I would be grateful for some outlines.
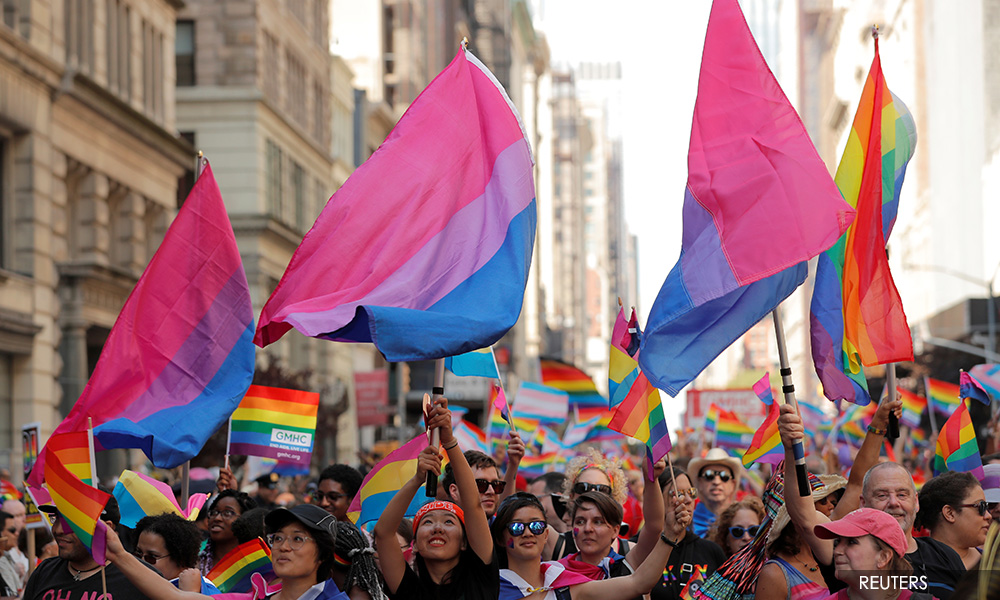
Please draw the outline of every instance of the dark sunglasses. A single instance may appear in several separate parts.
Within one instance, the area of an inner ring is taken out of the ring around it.
[[[611,486],[604,484],[595,484],[579,482],[574,484],[573,488],[573,492],[579,495],[590,491],[594,491],[606,494],[611,496],[612,490]]]
[[[144,553],[137,550],[133,554],[135,557],[141,560],[150,565],[155,566],[158,560],[168,557],[170,555],[161,555],[159,556],[151,552],[146,552]]]
[[[511,536],[516,537],[522,536],[526,528],[534,535],[540,535],[545,531],[547,526],[545,522],[540,520],[536,520],[528,523],[516,522],[512,522],[507,525],[507,530]]]
[[[977,501],[979,502],[968,504],[970,503],[954,505],[957,507],[971,507],[975,508],[980,516],[985,516],[990,509],[989,504],[984,500]]]
[[[730,481],[732,477],[729,472],[716,470],[706,469],[699,476],[702,480],[711,481],[717,477],[724,483]]]
[[[501,494],[505,490],[506,482],[502,480],[497,480],[491,481],[484,479],[475,479],[480,494],[486,493],[487,489],[492,486],[493,489],[496,494]]]
[[[740,539],[747,533],[749,533],[751,537],[756,537],[759,530],[759,526],[752,526],[748,528],[738,526],[734,526],[729,528],[729,532],[732,537],[736,539]]]

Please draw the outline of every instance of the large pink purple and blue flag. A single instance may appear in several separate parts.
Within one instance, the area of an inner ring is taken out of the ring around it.
[[[752,36],[736,0],[715,0],[710,15],[703,54],[688,157],[688,176],[683,209],[683,238],[680,258],[667,277],[651,309],[639,356],[640,367],[653,383],[673,396],[695,378],[710,362],[805,280],[807,260],[834,244],[854,218],[854,210],[845,203],[795,111],[768,68]]]
[[[140,448],[157,467],[174,468],[198,454],[207,439],[228,419],[248,389],[254,372],[253,317],[250,295],[235,236],[211,168],[206,166],[122,309],[110,333],[91,378],[68,416],[53,434],[84,431],[92,418],[97,449]],[[29,479],[34,486],[41,484],[46,453],[43,449]]]
[[[419,95],[378,150],[334,194],[294,254],[278,286],[262,310],[254,343],[266,347],[293,327],[308,336],[347,342],[372,342],[389,361],[421,360],[457,355],[489,346],[500,339],[518,319],[531,260],[536,220],[535,196],[530,148],[516,109],[489,70],[464,47],[450,65]]]

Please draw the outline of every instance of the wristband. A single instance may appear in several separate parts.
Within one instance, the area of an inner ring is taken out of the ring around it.
[[[868,425],[867,432],[877,435],[881,435],[883,436],[887,433],[887,429],[878,429],[872,425]]]
[[[457,439],[452,441],[454,442],[450,445],[445,445],[443,446],[445,450],[450,450],[458,446],[459,444],[457,440]]]
[[[661,532],[660,536],[660,540],[662,541],[673,548],[677,548],[678,547],[678,543],[668,538],[665,534]]]

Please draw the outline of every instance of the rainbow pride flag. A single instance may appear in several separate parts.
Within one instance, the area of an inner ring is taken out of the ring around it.
[[[609,361],[609,407],[613,408],[623,401],[640,373],[638,365],[634,357],[638,350],[639,342],[639,335],[637,319],[633,308],[629,321],[625,319],[624,309],[620,308],[613,326],[612,339]]]
[[[518,472],[528,478],[537,477],[549,471],[557,470],[560,465],[564,465],[568,460],[556,451],[535,455],[525,455],[522,459],[518,467]]]
[[[56,428],[55,433],[83,431],[92,418],[96,449],[139,448],[159,468],[175,468],[199,453],[209,437],[228,419],[251,383],[256,355],[251,341],[254,328],[250,293],[233,230],[210,166],[206,166],[119,314],[88,383],[65,420]],[[46,450],[42,450],[28,481],[34,487],[41,485]]]
[[[75,477],[88,486],[93,486],[93,470],[88,432],[86,430],[52,435],[45,446],[59,456],[61,464]]]
[[[418,96],[377,151],[335,192],[294,254],[282,278],[261,312],[255,342],[264,348],[294,327],[307,336],[347,342],[372,342],[390,362],[449,357],[493,345],[514,325],[521,311],[537,226],[532,154],[518,112],[494,76],[464,45],[454,60]]]
[[[905,389],[897,389],[901,397],[902,403],[902,413],[899,424],[913,428],[919,426],[921,416],[927,405],[927,399]]]
[[[222,593],[242,593],[250,591],[250,579],[253,574],[258,572],[266,576],[273,571],[270,549],[262,539],[258,538],[242,544],[225,555],[211,570],[206,576]]]
[[[232,415],[230,426],[230,437],[228,453],[241,455],[266,457],[301,465],[310,465],[319,401],[319,393],[253,385]]]
[[[938,434],[933,468],[935,476],[948,470],[970,472],[981,481],[985,476],[976,438],[970,415],[965,402],[961,401],[955,411],[941,428]]]
[[[719,420],[722,409],[714,403],[711,403],[705,417],[703,425],[704,432],[714,435],[717,430]]]
[[[982,383],[969,373],[962,369],[960,376],[959,394],[960,398],[972,398],[977,400],[986,405],[991,404],[991,396]]]
[[[445,367],[457,376],[475,376],[498,379],[500,378],[498,369],[492,347],[486,347],[455,356],[445,358]]]
[[[720,408],[716,425],[714,446],[729,449],[737,449],[741,450],[745,448],[752,442],[755,431],[744,423],[734,412]]]
[[[44,465],[44,480],[49,493],[59,512],[80,540],[88,549],[94,560],[101,564],[105,563],[106,539],[107,525],[100,519],[105,507],[111,496],[83,482],[69,470],[63,460],[63,456],[68,461],[78,460],[79,456],[85,452],[89,458],[90,451],[86,432],[81,436],[77,431],[66,434],[53,434],[47,446],[52,451]]]
[[[769,405],[768,414],[764,421],[754,434],[753,438],[742,458],[744,466],[750,466],[754,461],[776,465],[784,459],[784,449],[781,443],[777,422],[779,415],[780,405],[772,401]],[[770,385],[766,388],[770,393]]]
[[[651,308],[637,361],[653,385],[674,397],[732,343],[766,315],[806,279],[808,260],[833,245],[854,218],[854,210],[844,202],[800,119],[765,62],[736,0],[716,0],[712,5],[703,51],[688,154],[688,176],[683,205],[683,231],[680,257],[663,284]]]
[[[384,511],[389,501],[417,471],[417,459],[421,451],[428,446],[427,435],[422,433],[393,451],[381,461],[366,475],[360,488],[348,510],[348,518],[359,527],[366,523],[377,520]],[[421,506],[433,500],[425,495],[425,486],[421,486],[405,512],[405,516],[413,518]]]
[[[952,414],[955,409],[960,403],[960,387],[954,384],[931,378],[926,378],[925,383],[931,407],[940,412],[946,414]]]
[[[124,469],[112,493],[118,502],[120,511],[120,524],[134,529],[139,520],[146,516],[153,516],[168,513],[177,515],[188,520],[195,520],[207,500],[207,494],[197,493],[190,495],[186,509],[181,508],[169,486],[146,475]]]
[[[765,372],[764,376],[754,384],[752,388],[757,396],[767,405],[769,406],[773,404],[773,395],[769,379],[769,372]]]
[[[896,217],[901,188],[907,164],[913,154],[916,141],[915,125],[907,107],[890,92],[883,76],[876,37],[874,55],[844,153],[835,177],[837,185],[846,200],[858,212],[854,223],[835,245],[819,256],[810,313],[813,361],[825,394],[831,400],[844,399],[862,406],[871,401],[862,367],[913,359],[912,339],[900,299],[890,272],[885,247]]]
[[[542,384],[569,393],[569,405],[581,422],[602,414],[607,411],[610,402],[597,389],[591,377],[580,369],[572,365],[556,359],[542,358],[540,362]]]

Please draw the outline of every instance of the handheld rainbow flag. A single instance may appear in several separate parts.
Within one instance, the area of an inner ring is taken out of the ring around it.
[[[885,247],[895,220],[906,166],[913,154],[916,141],[915,125],[908,109],[888,88],[882,72],[876,34],[874,55],[846,147],[835,177],[837,185],[847,202],[857,210],[857,218],[849,230],[829,249],[819,256],[810,313],[813,361],[827,399],[844,399],[862,406],[871,401],[862,367],[913,359],[912,339],[900,299],[890,272]]]
[[[250,591],[251,584],[250,580],[252,575],[258,572],[266,576],[273,571],[270,549],[262,539],[256,538],[240,545],[225,555],[211,570],[206,576],[222,593],[242,593]]]
[[[759,462],[776,465],[784,459],[784,451],[778,429],[778,421],[780,406],[772,400],[769,404],[768,414],[764,421],[754,434],[753,438],[742,458],[744,466],[748,467],[755,462]],[[766,388],[770,394],[769,383]],[[767,374],[761,381],[767,380]]]
[[[753,385],[753,389],[755,393],[761,400],[764,404],[769,406],[773,404],[773,395],[769,381],[769,372],[765,372],[764,376]]]
[[[301,465],[310,465],[319,401],[319,393],[253,385],[232,415],[230,426],[230,439],[227,453],[251,456],[261,456]]]
[[[679,259],[666,278],[651,309],[638,358],[642,370],[656,387],[674,397],[726,348],[794,291],[805,280],[808,260],[833,245],[854,218],[854,210],[844,202],[801,121],[763,59],[736,0],[714,0],[705,39],[688,155],[688,178],[684,196],[682,245]]]
[[[91,460],[90,444],[88,431],[83,431],[53,434],[47,442],[46,447],[59,456],[61,464],[74,476],[87,486],[93,486],[93,466]]]
[[[960,387],[954,384],[931,378],[926,378],[925,383],[931,407],[940,412],[946,414],[951,414],[960,403]]]
[[[534,244],[536,212],[532,156],[521,119],[509,98],[490,71],[463,46],[454,60],[418,96],[377,151],[334,194],[294,254],[282,278],[263,309],[254,342],[264,348],[294,327],[307,336],[345,342],[371,342],[392,362],[449,357],[493,345],[514,325],[521,310]]]
[[[991,396],[980,381],[967,372],[963,370],[960,373],[959,397],[963,399],[966,398],[972,398],[977,400],[986,405],[989,405],[991,401]]]
[[[634,358],[639,346],[639,340],[637,318],[633,308],[630,320],[625,320],[624,309],[620,307],[613,329],[609,363],[609,407],[613,408],[621,403],[627,395],[639,374],[639,366]]]
[[[752,442],[755,431],[744,423],[733,411],[721,409],[719,413],[718,421],[716,427],[714,445],[721,448],[741,450],[745,448]]]
[[[169,486],[146,475],[124,469],[111,494],[118,500],[120,515],[120,523],[127,527],[134,528],[140,519],[146,516],[153,516],[167,513],[174,514],[191,521],[195,520],[208,499],[205,493],[197,493],[190,495],[186,509],[181,509],[174,494]]]
[[[56,428],[55,433],[84,431],[91,417],[97,449],[140,448],[157,468],[174,468],[196,455],[210,436],[227,420],[250,385],[254,369],[255,353],[251,340],[254,328],[250,293],[233,230],[210,166],[206,166],[119,314],[90,379],[65,420]],[[41,483],[46,451],[42,451],[28,481],[37,488]]]
[[[593,417],[606,413],[609,404],[608,400],[597,389],[591,377],[580,369],[568,363],[553,358],[541,358],[540,362],[541,374],[541,383],[546,386],[567,392],[569,396],[569,405],[580,422],[586,421]]]
[[[900,418],[900,424],[909,427],[914,428],[919,426],[921,415],[927,405],[927,399],[905,389],[897,389],[901,397],[902,403],[902,414]]]
[[[384,511],[389,501],[417,471],[417,459],[422,450],[428,446],[427,436],[422,433],[390,453],[365,476],[361,487],[348,509],[348,518],[359,527],[368,522],[377,520]],[[406,511],[404,516],[413,518],[420,507],[434,499],[426,497],[425,486],[421,485]]]
[[[64,456],[69,460],[77,460],[82,453],[86,453],[89,461],[90,450],[86,432],[81,437],[77,431],[66,434],[54,434],[49,440],[51,452],[44,464],[44,481],[61,518],[65,520],[99,565],[105,563],[106,539],[107,525],[100,519],[109,499],[110,495],[86,484],[67,468],[63,461]]]
[[[981,481],[985,476],[976,438],[970,415],[965,402],[961,401],[955,411],[944,424],[938,434],[933,468],[935,476],[948,470],[970,472]]]
[[[518,472],[528,478],[538,477],[546,472],[554,470],[568,461],[557,452],[553,451],[537,455],[525,455],[518,466]]]
[[[486,347],[455,356],[445,358],[445,367],[457,376],[476,376],[496,379],[500,377],[492,347]]]
[[[704,419],[703,428],[704,432],[714,435],[718,426],[718,422],[722,409],[714,403],[711,403]]]

